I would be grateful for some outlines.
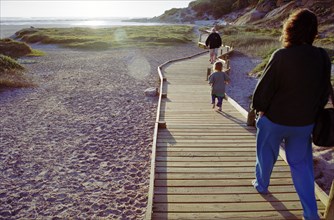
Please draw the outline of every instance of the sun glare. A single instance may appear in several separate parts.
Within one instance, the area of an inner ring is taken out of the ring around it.
[[[88,21],[83,21],[79,23],[78,24],[78,25],[87,26],[101,26],[106,25],[106,21],[98,20],[86,20]]]

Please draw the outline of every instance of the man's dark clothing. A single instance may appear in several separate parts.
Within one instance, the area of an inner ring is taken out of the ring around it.
[[[222,45],[222,41],[220,35],[218,33],[214,32],[212,33],[210,33],[210,34],[206,40],[206,43],[205,41],[206,46],[210,48],[211,49],[218,48]]]

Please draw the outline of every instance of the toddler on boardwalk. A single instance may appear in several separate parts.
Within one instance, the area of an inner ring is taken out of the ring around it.
[[[217,97],[217,101],[218,99],[217,106],[220,112],[222,110],[222,106],[223,98],[226,96],[225,91],[225,86],[230,82],[230,78],[228,74],[227,73],[222,71],[223,67],[223,66],[222,62],[218,61],[214,63],[213,67],[214,71],[209,77],[209,85],[210,83],[212,89],[211,92],[211,96],[212,100],[213,108],[215,108],[215,101]]]

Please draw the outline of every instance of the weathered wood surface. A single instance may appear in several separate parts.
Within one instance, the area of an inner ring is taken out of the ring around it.
[[[192,59],[174,63],[163,70],[166,80],[163,87],[163,93],[167,93],[167,98],[162,100],[159,121],[166,121],[166,128],[159,129],[156,148],[155,179],[152,218],[160,220],[169,219],[302,219],[302,208],[292,182],[289,167],[280,157],[277,162],[273,172],[268,195],[261,195],[252,187],[251,182],[254,177],[255,153],[255,128],[246,126],[246,120],[238,110],[224,99],[223,106],[223,111],[219,112],[212,109],[210,93],[210,87],[206,80],[207,67],[210,67],[208,60],[210,56],[206,54]],[[325,208],[322,203],[318,201],[320,213],[323,213]]]

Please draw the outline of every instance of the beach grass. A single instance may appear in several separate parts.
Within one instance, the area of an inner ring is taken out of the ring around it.
[[[239,51],[250,56],[255,57],[259,57],[263,58],[267,56],[268,52],[280,46],[279,39],[281,34],[279,30],[275,29],[271,29],[259,28],[251,26],[224,26],[219,30],[222,34],[222,40],[224,44],[231,45]]]
[[[70,28],[31,28],[19,30],[16,34],[16,41],[11,39],[0,39],[2,44],[6,46],[5,50],[0,59],[0,87],[27,87],[33,85],[29,79],[25,76],[23,67],[12,58],[18,58],[24,56],[42,56],[46,53],[31,48],[28,44],[31,43],[54,44],[69,48],[75,48],[87,50],[103,50],[113,48],[139,47],[164,46],[174,46],[180,44],[193,43],[195,38],[193,27],[186,25],[163,25],[159,26],[126,26],[110,28],[80,28],[76,27]]]
[[[65,47],[92,50],[101,50],[113,48],[138,47],[163,46],[168,46],[193,42],[195,38],[193,30],[193,27],[186,25],[162,25],[158,26],[127,26],[108,28],[81,28],[77,27],[69,28],[34,28],[24,29],[16,32],[17,39],[30,43],[56,44]]]
[[[279,39],[281,34],[280,30],[276,29],[268,28],[260,28],[253,26],[224,26],[219,30],[222,34],[222,40],[224,44],[231,45],[235,48],[242,53],[252,57],[256,57],[262,59],[262,62],[249,72],[250,75],[260,76],[273,51],[280,47]]]
[[[174,46],[179,44],[194,43],[196,38],[193,27],[188,25],[158,25],[154,26],[125,26],[109,28],[81,28],[77,27],[69,28],[34,28],[22,29],[16,33],[16,38],[23,41],[30,43],[55,44],[63,47],[90,50],[102,50],[114,48],[167,46]],[[279,39],[281,35],[281,29],[263,28],[248,25],[246,26],[222,26],[218,28],[224,44],[232,46],[241,52],[249,56],[262,59],[261,63],[248,73],[250,74],[260,76],[273,51],[281,47]],[[315,42],[315,46],[320,46],[325,48],[329,54],[334,64],[334,34],[330,31],[332,27],[323,27],[319,29],[320,33],[326,33],[326,37],[317,38]],[[31,49],[33,50],[28,56],[44,56],[43,52]]]
[[[0,72],[4,72],[10,70],[22,70],[25,68],[13,59],[11,57],[0,54]]]
[[[40,50],[32,49],[32,52],[31,53],[26,55],[26,56],[31,57],[36,57],[45,56],[46,54],[46,53]]]
[[[1,54],[12,57],[13,58],[18,58],[24,56],[44,56],[45,54],[43,51],[32,49],[27,43],[18,41],[8,38],[3,38],[5,39],[0,39],[0,54]]]
[[[0,87],[29,87],[34,85],[28,77],[24,73],[24,67],[18,63],[16,59],[21,57],[32,56],[43,56],[46,54],[40,50],[32,49],[27,43],[17,41],[7,38],[3,39],[0,39]]]
[[[17,61],[13,59],[8,56],[2,55],[0,53],[0,88],[7,87],[29,87],[34,86],[34,85],[31,80],[27,78],[27,77],[24,73],[24,67],[17,62]]]
[[[249,74],[260,76],[263,70],[271,55],[276,49],[281,48],[281,42],[279,41],[281,34],[281,29],[265,28],[260,28],[253,26],[223,26],[218,29],[222,36],[223,43],[227,45],[231,45],[239,51],[249,56],[261,58],[262,62],[252,70]],[[319,36],[324,35],[320,33],[326,33],[326,37],[317,37],[315,40],[314,45],[319,47],[323,47],[328,53],[331,58],[333,64],[334,62],[334,34],[331,30],[331,27],[323,27],[319,29]]]

